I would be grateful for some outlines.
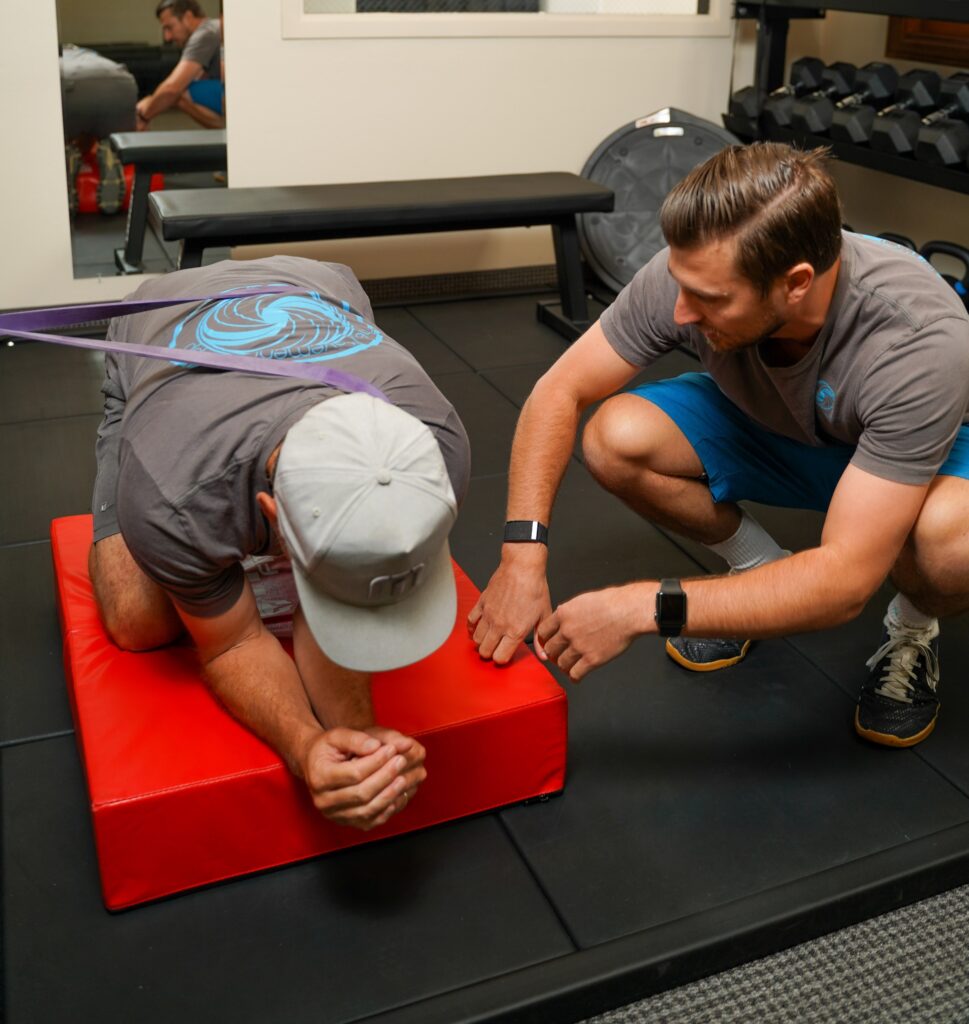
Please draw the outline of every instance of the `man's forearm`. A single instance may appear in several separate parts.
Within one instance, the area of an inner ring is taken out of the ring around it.
[[[860,613],[872,593],[871,587],[856,582],[840,551],[822,546],[807,550],[738,575],[700,578],[685,581],[682,585],[687,595],[687,635],[758,639],[828,628],[850,621]],[[642,632],[656,633],[653,612],[658,582],[641,581],[630,586],[624,600],[643,609]]]
[[[257,636],[229,649],[205,665],[205,677],[213,692],[232,714],[277,751],[296,775],[302,776],[306,750],[323,730],[313,711],[294,663],[271,633],[263,629]]]
[[[183,91],[170,86],[166,83],[162,83],[141,108],[138,114],[145,120],[150,120],[167,110],[176,105]]]
[[[375,724],[370,687],[370,675],[345,668],[334,663],[324,654],[310,632],[301,609],[297,609],[294,619],[294,656],[300,680],[317,718],[324,728],[344,727],[362,730]]]
[[[566,394],[540,381],[523,407],[516,430],[511,453],[507,515],[508,519],[539,519],[547,524],[557,491],[572,453],[577,431],[580,410],[575,400]]]

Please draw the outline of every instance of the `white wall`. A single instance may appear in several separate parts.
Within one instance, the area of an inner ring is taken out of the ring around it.
[[[659,107],[675,105],[710,119],[718,119],[728,88],[731,42],[728,36],[697,38],[471,38],[283,39],[280,0],[226,0],[226,42],[229,174],[235,186],[364,180],[548,170],[579,170],[598,143],[616,128]],[[30,140],[29,156],[0,161],[0,220],[4,234],[0,280],[0,309],[121,297],[137,283],[137,277],[73,280],[63,166],[54,0],[18,6],[18,43],[0,63],[0,90],[6,139]],[[333,243],[320,254],[352,263],[362,278],[552,262],[547,229]]]

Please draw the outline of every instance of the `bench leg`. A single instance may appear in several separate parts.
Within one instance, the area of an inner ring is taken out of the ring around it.
[[[121,274],[143,273],[143,251],[147,217],[148,198],[152,173],[136,167],[127,216],[125,245],[123,250],[119,249],[115,251],[115,262]]]
[[[181,241],[181,249],[177,269],[187,269],[200,267],[204,250],[204,244],[188,239]]]
[[[569,217],[553,223],[552,228],[558,280],[563,316],[579,325],[585,325],[588,321],[588,309],[584,284],[581,257],[575,218]]]

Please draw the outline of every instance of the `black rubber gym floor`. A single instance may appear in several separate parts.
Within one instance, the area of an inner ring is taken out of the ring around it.
[[[969,880],[969,699],[959,670],[969,662],[965,621],[946,622],[943,631],[943,710],[936,733],[914,751],[888,751],[857,740],[849,723],[865,660],[880,640],[881,595],[858,621],[836,631],[759,643],[743,664],[723,674],[694,675],[673,665],[657,640],[644,640],[579,686],[569,686],[570,746],[567,790],[545,804],[515,807],[110,914],[100,901],[89,815],[64,684],[47,536],[51,517],[88,511],[99,408],[100,360],[87,352],[26,344],[0,350],[0,443],[7,479],[0,511],[0,717],[5,1018],[13,1024],[41,1021],[346,1022],[571,1021],[785,947]],[[454,555],[480,587],[495,567],[504,508],[508,452],[518,409],[536,378],[564,348],[561,339],[535,321],[534,295],[380,309],[382,327],[415,352],[463,417],[473,444],[473,481],[453,539]],[[718,568],[703,549],[656,531],[597,487],[576,458],[569,467],[551,529],[552,598],[639,577],[686,576]],[[785,547],[806,547],[819,537],[820,516],[760,510]],[[651,373],[666,376],[694,364],[677,354]]]

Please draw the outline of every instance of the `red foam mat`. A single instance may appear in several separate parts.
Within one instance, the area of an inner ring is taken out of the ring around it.
[[[93,524],[89,515],[54,520],[51,535],[68,686],[91,805],[104,902],[109,909],[119,909],[217,881],[402,833],[561,790],[564,782],[567,735],[566,696],[534,655],[524,650],[502,670],[476,657],[463,623],[479,592],[456,564],[459,606],[455,630],[442,648],[419,664],[373,677],[373,696],[378,721],[419,739],[426,748],[428,776],[411,805],[384,826],[369,833],[332,825],[317,814],[301,782],[292,776],[276,753],[227,714],[201,681],[193,649],[185,644],[139,654],[121,651],[107,638],[99,619],[86,569]]]

